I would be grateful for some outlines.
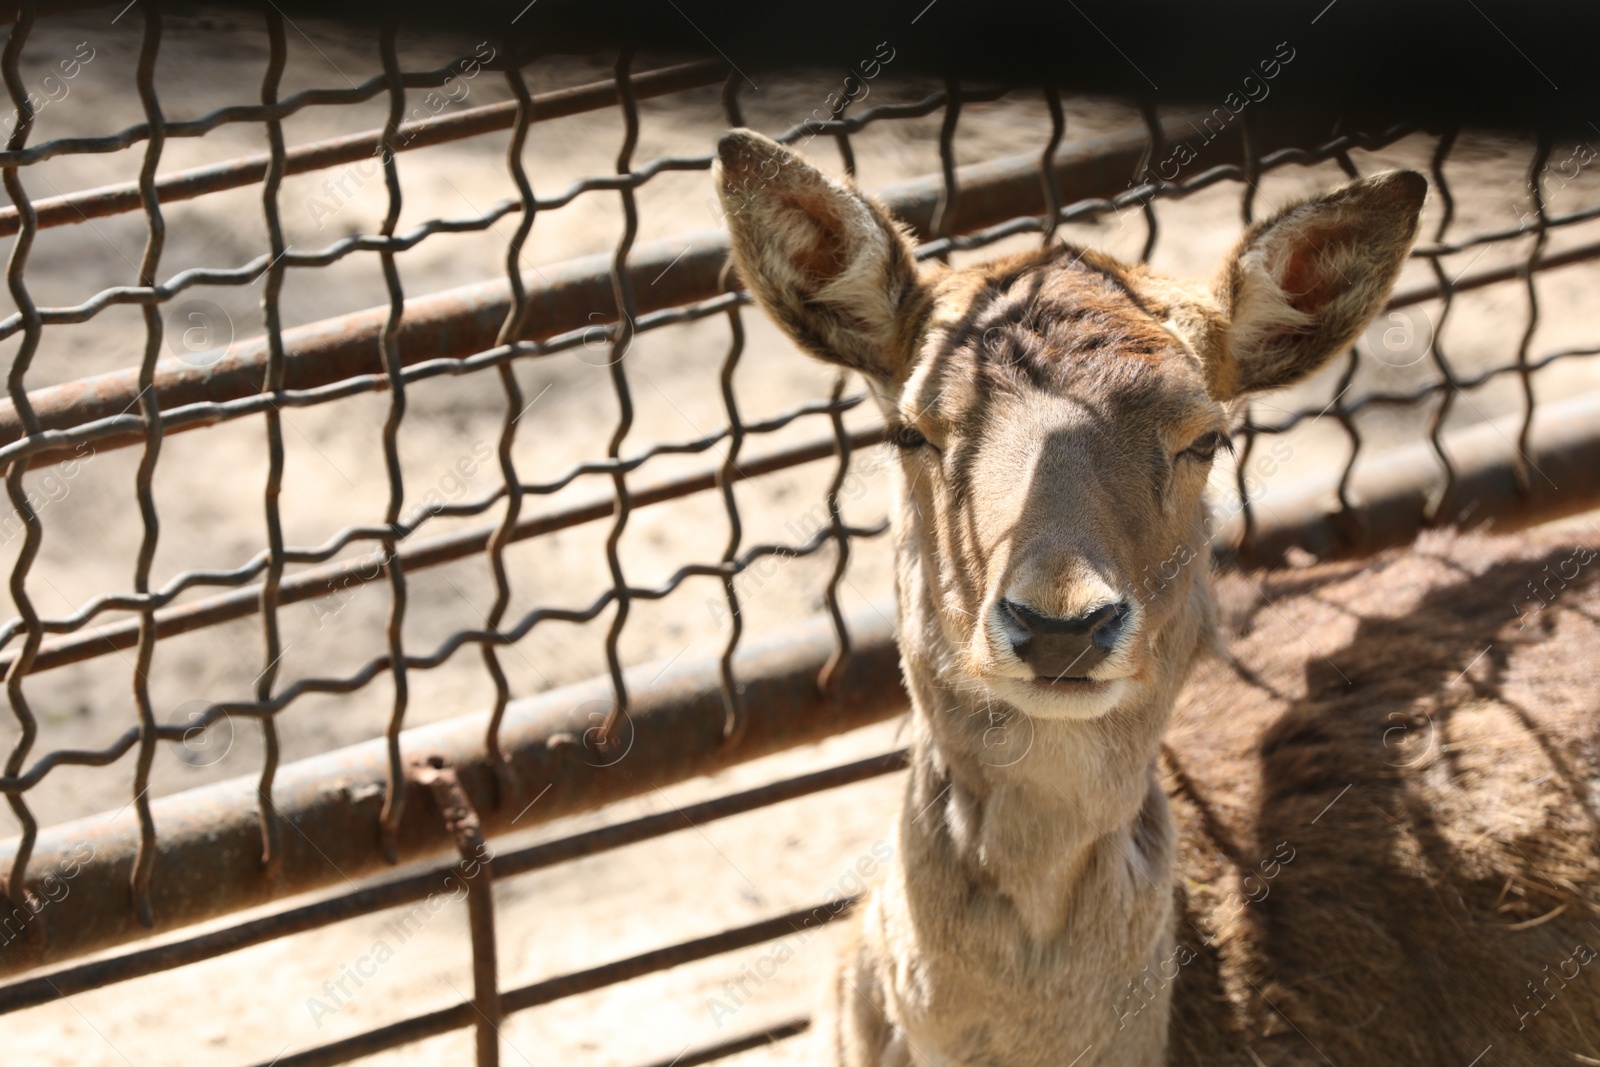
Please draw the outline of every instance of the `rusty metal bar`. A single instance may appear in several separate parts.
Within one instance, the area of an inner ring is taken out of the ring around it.
[[[453,115],[400,124],[394,150],[402,153],[513,127],[517,118],[515,100],[467,109]],[[168,174],[156,180],[155,190],[161,204],[196,198],[206,194],[261,183],[267,176],[271,155],[261,154]],[[123,183],[40,200],[35,205],[39,228],[66,225],[140,209],[140,195],[137,183]],[[371,130],[296,146],[285,152],[283,175],[290,176],[371,159],[378,150],[384,132]],[[615,85],[608,80],[534,95],[531,99],[532,121],[541,122],[607,108],[615,104]],[[723,80],[728,66],[720,60],[685,63],[649,71],[635,78],[636,96],[645,99],[715,84]],[[0,238],[16,234],[20,221],[15,208],[0,209]],[[148,136],[148,129],[135,127],[121,135],[136,140]]]
[[[437,359],[460,359],[494,346],[513,303],[509,283],[496,279],[407,301],[398,339],[402,366]],[[285,332],[284,389],[303,390],[365,375],[375,390],[383,380],[377,341],[389,311],[386,306],[367,309]],[[675,240],[639,244],[631,250],[626,276],[636,295],[639,313],[662,311],[721,294],[720,274],[728,253],[723,231],[697,231]],[[528,290],[528,311],[517,340],[537,340],[592,327],[594,313],[617,319],[611,280],[611,253],[599,253],[541,269],[548,283]],[[963,167],[957,172],[962,193],[950,221],[952,233],[966,234],[1045,207],[1037,156],[1018,155]],[[190,363],[171,358],[158,364],[155,391],[162,412],[199,403],[223,403],[258,393],[267,355],[265,341],[257,339],[234,346],[214,361],[207,355]],[[45,431],[63,431],[122,416],[134,402],[139,388],[132,372],[118,371],[36,391],[30,398]],[[1059,187],[1081,196],[1106,195],[1126,190],[1126,172],[1143,150],[1144,132],[1134,129],[1070,144],[1058,154],[1054,170]],[[924,239],[933,237],[934,213],[943,194],[943,177],[930,177],[882,189],[883,200]],[[9,458],[22,434],[12,407],[0,401],[0,458]],[[132,427],[94,439],[97,450],[139,443],[143,436]],[[62,451],[32,453],[31,466],[54,462]],[[219,411],[216,418],[169,427],[174,433],[231,416]],[[291,267],[297,260],[292,251],[283,258]]]
[[[843,897],[837,902],[828,902],[731,929],[592,968],[508,991],[503,999],[507,1015],[632,979],[741,949],[815,928],[848,914],[855,897]],[[469,1005],[456,1005],[372,1030],[261,1065],[265,1067],[326,1067],[449,1032],[470,1024]]]
[[[14,410],[0,401],[0,459],[30,452],[30,467],[57,461],[88,440],[102,448],[122,447],[143,440],[136,418],[125,414],[139,393],[132,372],[118,372],[37,391],[31,396],[46,431],[33,442],[22,442]],[[512,303],[506,283],[484,283],[408,302],[399,340],[404,365],[447,363],[493,345]],[[258,411],[254,395],[267,351],[264,341],[239,345],[206,371],[175,359],[158,364],[155,391],[173,433]],[[387,309],[376,308],[286,332],[291,347],[285,380],[288,401],[304,390],[344,383],[339,396],[381,387],[384,380],[372,355]],[[640,311],[664,311],[715,293],[727,249],[720,231],[687,235],[687,252],[678,241],[639,246],[630,257],[635,278],[649,271],[658,282],[646,287]],[[576,334],[581,339],[596,307],[614,315],[606,253],[551,267],[554,283],[530,294],[540,315],[529,315],[524,339]],[[977,173],[975,186],[964,176],[957,228],[980,227],[991,217],[1008,217],[1018,194],[1044,199],[1037,181],[1022,181],[1028,160],[1022,156],[961,169]],[[929,226],[942,186],[931,177],[889,189],[891,205],[920,228]],[[1063,185],[1102,179],[1129,152],[1115,147],[1120,134],[1081,149],[1078,170],[1057,171]],[[1600,257],[1600,242],[1541,257],[1532,269],[1548,270]],[[1472,289],[1521,276],[1518,267],[1480,271],[1456,282],[1455,290]],[[1435,284],[1399,292],[1392,306],[1402,306],[1441,295]],[[1210,171],[1193,181],[1209,185],[1217,175]],[[1066,215],[1093,201],[1079,201]],[[1026,228],[1040,228],[1036,218]]]
[[[1527,496],[1519,486],[1516,467],[1523,461],[1512,443],[1522,428],[1522,414],[1483,423],[1442,437],[1455,474],[1442,495],[1435,495],[1434,484],[1445,478],[1430,440],[1388,451],[1356,466],[1350,484],[1354,530],[1345,529],[1334,506],[1335,484],[1305,486],[1265,494],[1253,538],[1243,553],[1231,549],[1243,531],[1237,514],[1226,517],[1212,542],[1221,555],[1248,566],[1280,566],[1284,553],[1294,546],[1322,557],[1362,555],[1411,543],[1429,525],[1474,526],[1494,520],[1497,529],[1513,529],[1582,512],[1600,503],[1600,395],[1590,394],[1569,401],[1538,403],[1526,460],[1535,477]]]
[[[354,917],[422,900],[443,886],[454,868],[438,868],[366,887],[219,930],[109,958],[83,963],[0,987],[0,1015],[33,1007],[53,1000],[219,956],[271,940],[316,929]],[[570,836],[494,855],[497,876],[503,879],[705,825],[721,819],[893,773],[906,768],[907,751],[902,749],[790,778]]]
[[[683,1053],[669,1060],[656,1061],[648,1067],[696,1067],[799,1035],[809,1030],[812,1021],[807,1017],[800,1017],[783,1022],[756,1032]]]
[[[725,743],[719,662],[643,666],[629,669],[631,747],[621,760],[593,749],[593,714],[612,706],[608,677],[509,705],[501,728],[503,746],[517,780],[548,794],[520,819],[515,805],[493,806],[497,777],[484,748],[485,713],[406,731],[400,743],[407,756],[438,756],[455,768],[489,835],[561,817],[893,716],[904,708],[890,609],[851,618],[856,650],[829,698],[820,693],[815,679],[835,647],[831,623],[808,622],[778,638],[741,649],[736,661],[748,717],[739,738]],[[275,786],[277,813],[295,829],[283,835],[281,866],[272,879],[261,876],[255,781],[242,779],[154,801],[151,812],[158,829],[151,900],[156,934],[387,869],[373,838],[387,773],[386,744],[380,739],[280,768]],[[0,946],[0,974],[14,974],[148,936],[128,907],[127,878],[138,841],[137,820],[126,812],[114,820],[88,819],[55,827],[39,835],[30,868],[39,876],[75,864],[71,894],[51,904],[50,938],[17,938]],[[395,842],[401,863],[436,855],[454,844],[421,801],[405,806]],[[11,861],[19,841],[0,842],[0,869]],[[83,848],[93,849],[93,863],[81,864]],[[161,878],[160,872],[180,869],[184,878]]]
[[[544,981],[507,992],[502,999],[507,1013],[523,1010],[624,981],[812,929],[847,915],[858,898],[846,898],[797,910],[784,915]],[[258,1067],[327,1067],[458,1029],[471,1024],[471,1005],[463,1003],[411,1018],[303,1052],[280,1057]]]
[[[541,981],[506,992],[503,999],[508,1013],[524,1010],[634,978],[815,928],[845,916],[859,900],[855,897],[843,897],[798,909],[780,916],[737,927],[625,959]]]
[[[436,755],[412,770],[411,778],[431,791],[446,828],[454,839],[462,860],[452,872],[459,884],[465,887],[473,964],[476,1058],[477,1067],[499,1067],[499,1025],[502,1015],[497,973],[493,894],[494,873],[491,854],[483,835],[480,819],[453,768],[448,767]]]
[[[397,339],[402,366],[462,358],[492,348],[512,304],[508,283],[498,279],[407,300]],[[383,305],[282,332],[285,346],[284,390],[295,392],[356,380],[348,394],[380,389],[386,381],[379,357],[379,340],[390,309]],[[196,356],[196,365],[172,358],[158,364],[155,391],[168,420],[181,419],[183,407],[233,404],[203,409],[200,418],[168,423],[171,433],[257,413],[260,404],[244,404],[259,392],[268,352],[264,339],[238,343],[224,353]],[[119,370],[36,391],[32,400],[52,445],[30,454],[30,466],[44,465],[70,454],[75,441],[58,433],[79,428],[89,431],[95,450],[124,447],[143,440],[127,411],[139,391],[134,374]],[[590,314],[613,315],[608,252],[541,268],[548,283],[528,292],[529,309],[518,340],[535,340],[576,332],[578,344],[602,332]],[[716,278],[727,253],[721,234],[703,231],[678,240],[640,244],[631,258],[629,272],[643,283],[640,311],[665,311],[716,294]],[[19,454],[20,431],[13,406],[0,402],[0,460]]]
[[[156,613],[157,636],[164,638],[251,615],[260,609],[261,584],[247,586],[232,592]],[[274,601],[281,606],[336,594],[379,579],[385,573],[381,565],[366,558],[308,568],[283,581]],[[28,672],[36,673],[132,647],[137,642],[137,624],[128,620],[41,646]],[[485,551],[499,527],[487,524],[446,536],[408,544],[397,553],[408,569],[420,569],[460,559]],[[615,506],[615,497],[604,497],[556,511],[520,519],[509,534],[510,543],[610,517]],[[783,449],[742,462],[729,476],[735,482],[834,456],[837,442],[831,437]],[[650,506],[714,488],[718,474],[717,470],[707,470],[633,490],[634,507]],[[865,447],[882,442],[884,431],[881,426],[855,432],[850,438],[851,447]],[[17,654],[0,654],[0,671],[8,667]]]

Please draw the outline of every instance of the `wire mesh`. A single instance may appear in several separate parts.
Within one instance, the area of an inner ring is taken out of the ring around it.
[[[734,657],[745,631],[738,577],[765,560],[833,553],[819,605],[831,617],[837,644],[820,682],[826,688],[851,657],[851,636],[840,598],[854,544],[884,533],[887,521],[853,525],[841,493],[880,430],[846,422],[865,398],[844,374],[826,393],[764,420],[745,421],[735,383],[745,352],[748,301],[723,262],[726,247],[691,240],[681,255],[710,262],[709,281],[692,299],[645,305],[638,290],[639,190],[662,174],[711,170],[712,154],[635,159],[645,122],[640,101],[721,83],[721,111],[730,126],[741,123],[743,75],[712,59],[637,71],[632,48],[621,49],[609,80],[535,95],[524,74],[538,60],[510,39],[487,62],[468,58],[431,70],[404,71],[392,26],[376,40],[382,75],[345,87],[282,94],[288,42],[284,16],[271,3],[262,12],[270,52],[257,103],[226,105],[194,120],[171,120],[154,80],[163,34],[160,5],[138,2],[143,43],[135,76],[144,122],[107,136],[29,141],[37,109],[20,67],[35,23],[34,4],[25,2],[0,57],[0,69],[18,119],[0,158],[0,176],[12,204],[0,213],[0,236],[15,234],[6,280],[17,311],[0,322],[0,340],[16,339],[7,384],[11,410],[0,421],[7,493],[24,537],[9,579],[16,616],[0,627],[13,738],[0,785],[21,832],[3,883],[13,909],[30,909],[30,858],[40,827],[28,797],[56,771],[109,766],[134,752],[131,798],[141,830],[129,901],[147,927],[158,828],[151,807],[150,770],[161,743],[176,745],[231,719],[255,720],[263,748],[257,781],[261,865],[268,877],[281,852],[282,821],[273,806],[285,713],[310,696],[353,694],[382,678],[393,688],[383,735],[389,769],[375,845],[394,858],[407,778],[411,680],[476,644],[493,694],[484,747],[507,768],[499,729],[517,694],[502,659],[539,626],[604,620],[604,660],[612,697],[595,733],[595,746],[620,745],[630,704],[622,642],[636,605],[671,597],[691,578],[713,578],[721,586],[725,640],[720,646],[725,738],[737,739],[744,722]],[[1154,103],[1140,103],[1138,162],[1121,189],[1083,191],[1066,186],[1059,149],[1072,138],[1059,93],[1044,89],[1038,144],[1027,146],[1037,211],[1024,204],[966,208],[989,194],[963,180],[957,159],[963,109],[1032,91],[959,84],[905,103],[878,104],[847,116],[844,102],[787,128],[781,142],[833,137],[846,173],[859,166],[851,138],[894,121],[939,116],[937,190],[919,230],[919,258],[931,261],[994,248],[1015,237],[1059,240],[1069,227],[1135,216],[1145,225],[1140,259],[1160,252],[1157,205],[1237,185],[1240,216],[1251,222],[1266,175],[1330,161],[1354,175],[1352,155],[1431,137],[1430,182],[1442,211],[1430,240],[1415,251],[1433,283],[1401,290],[1396,309],[1438,301],[1426,353],[1433,375],[1405,389],[1367,389],[1352,398],[1364,350],[1354,347],[1321,396],[1298,396],[1274,421],[1259,421],[1260,407],[1245,409],[1234,486],[1248,543],[1258,513],[1248,473],[1262,443],[1329,414],[1346,439],[1335,495],[1341,520],[1359,525],[1351,481],[1365,446],[1360,417],[1382,407],[1426,412],[1426,435],[1443,481],[1433,487],[1432,522],[1457,479],[1444,431],[1458,399],[1513,374],[1521,395],[1516,467],[1523,493],[1536,492],[1539,475],[1530,462],[1537,374],[1558,361],[1600,353],[1600,346],[1536,350],[1542,315],[1538,281],[1542,271],[1600,257],[1600,244],[1575,245],[1550,253],[1551,235],[1600,218],[1600,206],[1552,215],[1543,190],[1554,141],[1543,134],[1528,164],[1531,218],[1449,240],[1457,216],[1448,171],[1461,132],[1405,123],[1270,148],[1248,117],[1237,140],[1240,161],[1166,178],[1159,165],[1172,142]],[[30,573],[46,529],[24,479],[36,468],[80,448],[141,448],[134,491],[142,528],[129,591],[104,593],[58,617],[43,615],[30,594]],[[178,432],[260,417],[266,441],[263,548],[230,568],[185,568],[151,588],[161,526],[154,487],[164,441]],[[279,508],[286,477],[285,412],[387,392],[381,446],[388,491],[381,520],[343,526],[314,546],[289,544]],[[402,473],[408,390],[437,377],[495,373],[505,403],[493,454],[499,484],[473,500],[417,505]],[[408,342],[402,259],[439,234],[491,231],[501,220],[518,216],[506,245],[504,300],[492,306],[488,334],[465,329],[449,355]],[[520,438],[539,435],[523,418],[532,402],[514,372],[526,362],[601,344],[617,414],[602,454],[532,482],[513,457]],[[637,445],[630,371],[638,335],[726,317],[727,342],[717,378],[725,425],[691,438]],[[598,325],[588,317],[553,328],[532,321],[552,286],[536,287],[525,275],[536,222],[591,195],[616,195],[622,234],[597,275],[610,299]],[[211,701],[184,723],[158,722],[149,681],[162,640],[259,614],[262,646],[253,699]],[[366,331],[342,327],[358,359],[311,372],[297,359],[285,324],[281,293],[289,273],[325,268],[348,257],[374,253],[388,299]],[[47,423],[29,371],[46,328],[85,323],[120,305],[138,305],[145,329],[131,404],[114,411],[119,394],[53,393]],[[30,295],[29,254],[41,230],[140,211],[147,224],[135,285],[111,286],[74,305],[42,306]],[[278,685],[284,606],[384,580],[389,596],[384,651],[344,675],[311,675]],[[36,674],[132,650],[133,722],[110,745],[37,752],[38,720],[25,682]],[[263,284],[260,357],[177,383],[161,364],[163,309],[190,288]],[[517,193],[470,217],[430,218],[404,231],[401,155],[416,148],[509,130],[506,177]],[[377,231],[296,251],[285,237],[281,192],[285,178],[378,155],[387,202]],[[259,183],[267,246],[241,266],[188,269],[161,281],[165,204]],[[609,586],[582,605],[537,604],[514,612],[517,573],[507,549],[584,524],[610,521],[603,545]],[[703,560],[686,562],[657,585],[635,584],[623,542],[640,510],[695,494],[717,494],[727,538]],[[524,165],[533,130],[555,117],[613,107],[622,124],[613,173],[585,177],[541,199]],[[407,647],[408,578],[418,571],[481,555],[494,598],[476,626],[457,629],[425,652]],[[737,484],[783,469],[831,459],[823,520],[793,542],[748,543]],[[1519,286],[1526,302],[1514,358],[1465,376],[1446,354],[1441,335],[1464,292]],[[116,980],[410,898],[419,888],[401,882],[346,897],[339,906],[190,942],[189,956],[155,949],[92,981]],[[665,954],[503,994],[505,1012],[817,921],[812,909]],[[126,186],[33,200],[24,177],[48,160],[144,147],[136,181]],[[466,61],[502,75],[511,101],[407,122],[408,90],[444,86]],[[163,153],[175,142],[243,124],[260,126],[269,150],[264,155],[162,176]],[[382,128],[336,141],[289,148],[285,125],[309,107],[386,103]],[[477,1021],[468,1004],[279,1062],[332,1062]],[[1463,252],[1530,242],[1517,263],[1452,277],[1444,261]],[[633,478],[661,458],[725,450],[703,471],[642,485]],[[744,448],[756,437],[828,420],[816,439],[749,459]],[[599,479],[610,493],[582,505],[526,514],[530,502]],[[496,857],[496,878],[562,858],[518,853]],[[825,787],[899,767],[898,756],[805,786]],[[488,516],[483,525],[433,538],[419,536],[432,522]],[[538,786],[501,776],[499,803],[521,803]],[[675,819],[613,834],[608,846],[681,826]],[[748,801],[767,803],[799,794],[783,789]],[[480,1063],[494,1062],[493,1041],[480,1042]],[[27,936],[42,936],[44,916],[27,923]]]

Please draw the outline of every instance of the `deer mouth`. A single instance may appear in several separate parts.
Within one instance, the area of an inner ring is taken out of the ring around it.
[[[1106,683],[1084,676],[1069,677],[1065,676],[1054,677],[1036,676],[1033,680],[1033,684],[1040,687],[1053,690],[1075,690],[1079,691],[1092,690]]]
[[[1128,680],[1124,678],[1098,679],[1081,675],[1069,676],[1052,676],[1036,675],[1031,678],[995,677],[988,683],[995,695],[1030,717],[1045,719],[1095,719],[1109,710],[1127,695]]]

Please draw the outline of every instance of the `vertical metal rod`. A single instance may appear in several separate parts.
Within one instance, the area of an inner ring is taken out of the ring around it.
[[[628,187],[620,190],[625,228],[615,251],[612,264],[612,287],[618,321],[610,355],[610,375],[618,406],[618,420],[609,442],[607,456],[613,460],[620,457],[622,445],[632,426],[634,413],[624,362],[634,337],[636,305],[627,260],[638,231],[638,213],[634,189]],[[618,547],[633,506],[624,471],[618,467],[611,472],[616,500],[615,518],[604,549],[615,593],[616,606],[606,640],[606,656],[613,689],[614,703],[595,737],[599,746],[606,747],[616,740],[613,732],[617,722],[627,715],[628,697],[619,650],[620,636],[628,618],[631,596],[622,568]],[[625,121],[624,139],[617,158],[616,171],[620,176],[630,173],[632,154],[637,144],[639,129],[638,107],[631,86],[631,66],[635,50],[631,44],[622,48],[615,66],[618,97]]]
[[[958,126],[962,102],[959,81],[952,76],[946,80],[945,109],[940,135],[939,148],[943,181],[939,200],[934,213],[933,235],[937,240],[951,237],[956,204],[959,193],[953,140]],[[937,255],[941,262],[948,263],[950,254],[948,248]]]
[[[833,430],[837,463],[826,497],[835,548],[835,565],[825,593],[825,602],[834,626],[837,642],[836,649],[819,676],[819,684],[825,693],[832,693],[841,673],[851,658],[851,639],[838,593],[849,564],[850,552],[849,535],[841,513],[839,493],[850,472],[852,450],[849,435],[844,425],[842,411],[836,407],[829,413]],[[848,371],[840,371],[836,377],[831,398],[836,404],[842,396],[848,380]]]
[[[1040,176],[1045,208],[1042,220],[1041,247],[1048,248],[1054,241],[1060,221],[1061,196],[1058,190],[1056,163],[1056,154],[1063,139],[1065,130],[1065,118],[1058,88],[1053,84],[1045,84],[1043,93],[1051,119],[1051,132],[1040,161]]]
[[[724,82],[721,97],[726,116],[730,128],[743,127],[745,123],[738,97],[744,78],[735,70],[729,72]]]
[[[512,300],[495,342],[498,347],[516,338],[527,313],[527,294],[520,267],[522,253],[535,219],[535,196],[522,159],[532,115],[532,99],[509,41],[507,47],[510,60],[504,75],[517,105],[516,122],[507,152],[507,166],[523,204],[522,217],[508,245],[506,267]],[[523,398],[512,363],[506,361],[497,367],[506,404],[497,453],[507,503],[502,518],[487,546],[487,556],[496,596],[484,623],[489,630],[498,632],[510,602],[511,593],[504,554],[512,539],[520,515],[523,493],[512,455],[519,421],[525,412]],[[497,771],[501,802],[517,794],[517,784],[511,777],[511,764],[501,748],[500,730],[511,692],[494,643],[481,645],[484,663],[495,687],[495,700],[487,730],[486,745]]]
[[[1528,454],[1531,447],[1531,428],[1536,404],[1529,358],[1533,339],[1538,329],[1540,314],[1537,290],[1537,277],[1534,266],[1548,242],[1548,219],[1543,188],[1544,175],[1552,148],[1552,135],[1546,130],[1540,132],[1535,153],[1530,166],[1527,182],[1536,217],[1536,237],[1520,272],[1525,282],[1528,304],[1527,323],[1518,348],[1516,365],[1524,399],[1524,416],[1518,439],[1514,469],[1519,490],[1525,495],[1531,494],[1533,485]]]
[[[1148,137],[1145,153],[1135,171],[1133,180],[1142,184],[1153,181],[1159,186],[1162,182],[1157,158],[1165,147],[1165,133],[1154,99],[1144,95],[1140,100],[1141,116],[1146,126]],[[1152,195],[1143,198],[1142,209],[1147,228],[1146,240],[1140,255],[1140,263],[1148,262],[1153,253],[1158,236],[1159,228]],[[1158,169],[1152,174],[1151,166],[1154,161]]]
[[[9,577],[9,590],[25,630],[24,643],[4,677],[7,696],[19,733],[5,764],[6,776],[19,776],[38,733],[38,725],[22,687],[43,638],[42,622],[27,590],[27,576],[40,548],[43,528],[22,484],[29,465],[25,457],[16,459],[5,472],[6,491],[12,507],[24,524],[24,539]],[[0,169],[0,179],[21,221],[6,269],[6,285],[24,323],[24,331],[7,376],[7,391],[28,438],[41,433],[40,423],[27,394],[26,376],[39,346],[43,328],[38,309],[29,292],[23,274],[38,230],[36,213],[15,165]],[[16,22],[12,26],[0,59],[0,71],[18,119],[6,146],[12,152],[24,147],[34,122],[34,109],[19,71],[20,57],[35,18],[36,0],[22,0]],[[21,828],[21,837],[5,882],[6,895],[14,907],[33,913],[25,883],[28,862],[38,836],[38,824],[22,794],[8,792],[5,797]],[[37,914],[29,925],[35,939],[45,935]]]
[[[480,819],[455,770],[446,766],[441,758],[433,757],[427,764],[414,770],[413,779],[430,789],[448,831],[453,835],[462,860],[454,872],[465,894],[473,959],[476,1067],[498,1067],[500,1029],[503,1013],[498,985],[492,865],[492,852],[483,835]]]
[[[1450,499],[1457,480],[1457,472],[1443,446],[1443,429],[1460,386],[1443,349],[1442,336],[1454,302],[1454,283],[1439,256],[1431,256],[1429,264],[1443,298],[1443,305],[1437,323],[1432,323],[1429,352],[1437,371],[1447,385],[1430,417],[1428,432],[1429,441],[1444,474],[1443,484],[1426,506],[1424,521],[1427,526],[1439,525],[1445,517],[1440,514],[1444,502]],[[1441,136],[1434,152],[1430,169],[1437,197],[1443,208],[1434,236],[1435,243],[1442,243],[1454,218],[1454,201],[1445,173],[1445,165],[1458,137],[1459,129],[1452,127]]]
[[[1260,140],[1254,111],[1247,111],[1241,121],[1241,141],[1243,152],[1244,182],[1245,186],[1241,205],[1242,221],[1247,228],[1254,222],[1254,202],[1258,194],[1261,174],[1260,157]]]
[[[395,839],[405,800],[405,782],[400,745],[409,695],[403,640],[407,595],[405,573],[396,548],[404,499],[404,484],[398,445],[399,432],[406,410],[406,396],[398,343],[399,328],[404,309],[404,295],[393,249],[386,249],[379,254],[390,302],[389,314],[380,338],[382,356],[392,399],[383,431],[383,445],[390,492],[385,519],[390,533],[382,540],[384,564],[390,578],[391,606],[387,627],[388,659],[394,688],[392,712],[385,733],[389,765],[388,787],[380,817],[379,845],[386,859],[397,863],[398,846]],[[389,111],[380,146],[389,204],[379,233],[392,237],[402,209],[402,196],[394,146],[407,101],[396,51],[396,29],[391,23],[380,34],[381,57],[389,92]]]
[[[739,411],[733,382],[745,347],[745,333],[741,308],[734,303],[727,310],[730,337],[728,350],[719,373],[719,384],[729,427],[729,442],[724,461],[717,473],[716,482],[728,520],[728,535],[721,561],[729,565],[737,558],[742,542],[743,526],[734,489],[737,476],[742,476],[737,463],[746,433]],[[729,613],[729,633],[719,663],[720,686],[725,713],[723,737],[726,744],[737,743],[744,728],[745,716],[740,688],[734,670],[733,662],[743,630],[741,606],[733,574],[725,574],[721,580]],[[723,103],[729,127],[743,126],[743,118],[738,98],[743,78],[733,71],[724,86]],[[720,279],[723,291],[731,291],[739,287],[731,258],[724,264]]]
[[[157,637],[154,608],[145,607],[139,614],[139,638],[133,677],[133,690],[141,731],[134,778],[135,804],[141,826],[141,839],[131,878],[132,896],[141,922],[148,927],[155,925],[149,894],[155,856],[155,827],[150,810],[149,777],[159,740],[148,680]],[[141,198],[147,221],[147,240],[140,264],[138,285],[153,286],[164,246],[165,227],[155,188],[155,178],[165,140],[165,123],[154,87],[154,74],[163,27],[156,0],[144,0],[139,4],[144,21],[144,34],[136,72],[137,89],[150,131],[139,177]],[[162,426],[154,376],[163,336],[159,306],[147,303],[142,309],[146,335],[138,379],[146,440],[136,473],[135,492],[144,530],[132,580],[136,595],[149,595],[150,575],[159,538],[160,525],[151,483],[162,446]]]
[[[857,164],[848,132],[835,133],[835,142],[847,175],[853,180],[857,178]],[[836,105],[831,109],[831,121],[841,121],[851,101],[847,96],[841,95]]]
[[[283,654],[279,627],[278,604],[285,561],[280,505],[285,459],[281,411],[274,402],[264,411],[268,466],[262,497],[269,555],[259,598],[265,661],[256,681],[256,700],[270,701]],[[281,293],[287,267],[283,257],[287,250],[278,199],[286,164],[282,120],[272,119],[265,123],[269,150],[269,163],[262,190],[262,204],[271,260],[264,282],[262,304],[267,345],[267,365],[261,388],[271,397],[283,390],[286,363],[281,310]],[[261,835],[262,868],[273,871],[281,866],[280,821],[273,800],[273,786],[281,753],[275,718],[262,715],[259,720],[263,743],[263,762],[257,786]],[[283,15],[271,5],[264,13],[269,37],[269,57],[261,88],[262,105],[271,106],[277,101],[287,57]]]

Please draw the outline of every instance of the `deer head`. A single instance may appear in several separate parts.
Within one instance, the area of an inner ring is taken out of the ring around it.
[[[1205,484],[1216,453],[1228,447],[1229,407],[1241,397],[1303,380],[1348,346],[1383,305],[1415,236],[1427,182],[1413,171],[1378,174],[1280,211],[1246,232],[1210,286],[1187,286],[1092,251],[1061,246],[930,276],[919,275],[909,238],[879,204],[761,135],[739,129],[721,140],[719,183],[740,276],[765,310],[812,356],[862,372],[883,410],[899,460],[901,595],[918,597],[934,625],[950,683],[991,695],[1036,718],[1085,719],[1102,716],[1150,684],[1173,621],[1204,612]],[[1140,581],[1185,547],[1202,562],[1154,589]]]

